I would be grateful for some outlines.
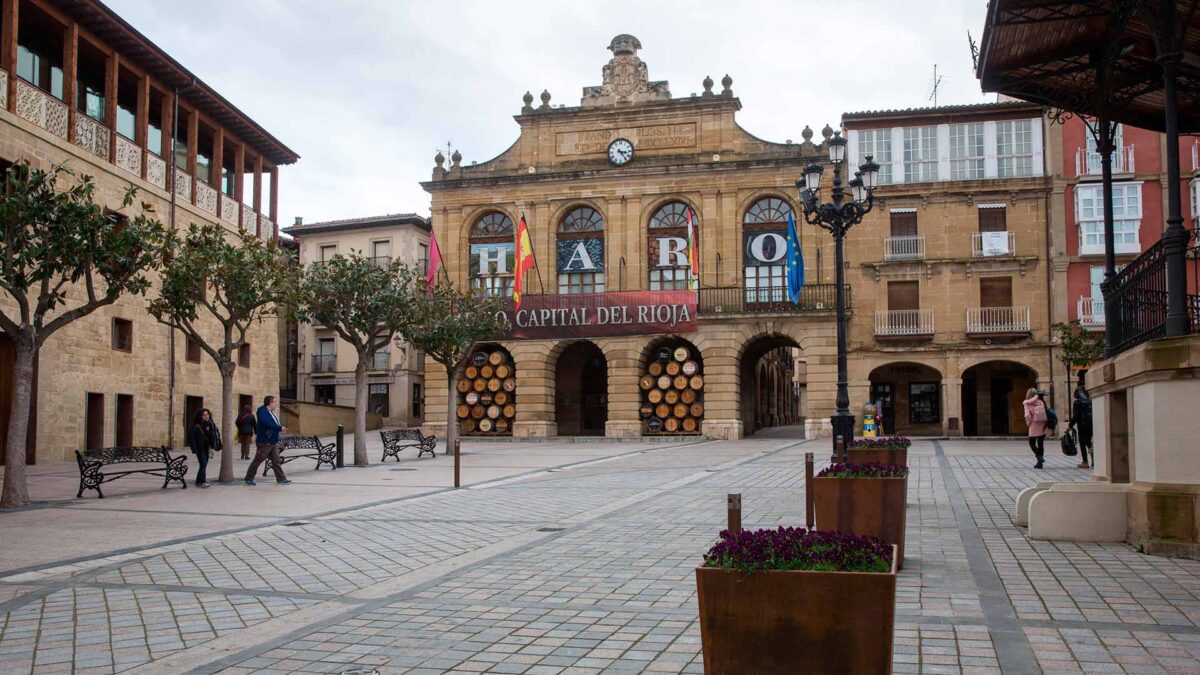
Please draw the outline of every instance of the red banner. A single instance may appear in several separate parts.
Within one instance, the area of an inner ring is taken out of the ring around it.
[[[697,292],[685,291],[638,291],[551,295],[525,295],[518,311],[510,307],[504,312],[512,328],[511,337],[521,339],[541,339],[591,337],[690,332],[696,330]]]

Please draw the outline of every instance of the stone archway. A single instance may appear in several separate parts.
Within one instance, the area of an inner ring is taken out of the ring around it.
[[[978,363],[964,370],[962,376],[962,401],[963,431],[965,436],[1021,436],[1028,432],[1023,413],[1024,394],[1029,388],[1038,386],[1038,373],[1033,368],[1018,362],[999,360]]]
[[[554,413],[558,436],[591,435],[604,435],[608,414],[608,365],[606,356],[594,342],[584,340],[567,344],[559,353],[555,369],[555,388]]]
[[[804,424],[806,413],[804,402],[806,389],[806,366],[799,343],[789,336],[777,333],[757,336],[744,345],[739,363],[740,397],[740,412],[744,435],[749,436],[764,428]]]

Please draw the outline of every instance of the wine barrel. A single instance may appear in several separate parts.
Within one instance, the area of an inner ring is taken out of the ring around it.
[[[487,389],[493,393],[501,390],[502,386],[502,381],[497,378],[492,378],[487,381]]]
[[[648,373],[656,377],[663,373],[663,364],[657,361],[649,363],[648,369]]]
[[[648,405],[644,405],[639,409],[639,413],[642,419],[647,419],[654,415],[653,414],[654,410],[652,406]]]
[[[486,389],[487,381],[482,379],[475,379],[472,384],[472,388],[477,392],[482,392]]]
[[[689,417],[683,420],[682,426],[684,431],[689,433],[697,430],[698,424],[697,418]]]
[[[489,418],[494,420],[501,416],[501,407],[494,405],[490,405],[487,409],[486,413]]]
[[[463,420],[461,427],[463,432],[468,434],[473,433],[476,429],[476,422],[473,418],[468,418]]]
[[[673,354],[675,361],[682,363],[688,360],[689,355],[689,351],[686,347],[680,346],[674,350]]]
[[[495,376],[504,379],[510,376],[512,371],[511,367],[505,363],[495,367],[494,374]]]
[[[479,395],[479,403],[486,406],[493,403],[493,396],[489,393],[484,393]]]
[[[682,403],[678,403],[674,405],[673,411],[674,417],[682,419],[688,415],[689,409],[687,405]]]
[[[673,389],[666,392],[663,397],[663,400],[667,403],[672,405],[678,402],[680,397],[679,392]]]
[[[497,432],[505,432],[509,430],[509,421],[502,418],[495,421],[495,428]]]
[[[485,432],[490,432],[493,427],[493,423],[491,419],[480,419],[478,426],[480,431]]]
[[[480,405],[476,405],[471,408],[471,416],[475,419],[479,419],[483,418],[485,414],[485,410],[484,406]]]
[[[681,365],[677,362],[673,361],[666,364],[666,374],[673,376],[680,374]]]
[[[471,364],[464,369],[464,376],[469,379],[475,379],[478,375],[479,369]]]
[[[653,388],[655,383],[655,378],[648,374],[642,376],[639,381],[639,385],[642,390],[649,390]]]
[[[704,404],[700,402],[696,402],[691,404],[689,411],[691,415],[698,418],[703,416],[704,410]]]
[[[673,433],[679,430],[679,420],[673,417],[667,418],[664,422],[664,430],[670,433]]]
[[[485,379],[488,379],[494,376],[494,368],[490,365],[485,365],[479,369],[479,376]]]
[[[695,375],[690,378],[689,383],[691,388],[698,391],[703,389],[704,380],[701,375]]]
[[[665,390],[670,389],[672,384],[672,378],[667,375],[662,375],[657,379],[657,384],[660,389]]]
[[[687,404],[693,403],[696,399],[697,394],[695,390],[690,388],[686,389],[681,392],[680,399],[681,401]]]
[[[463,404],[459,404],[456,409],[457,417],[460,419],[464,419],[468,417],[470,413],[470,406]]]
[[[663,391],[658,389],[653,389],[648,392],[647,397],[648,401],[652,404],[656,404],[662,402],[663,398]]]
[[[472,363],[477,366],[482,366],[487,362],[488,354],[483,351],[479,351],[472,355]]]
[[[499,391],[494,396],[494,402],[499,405],[504,405],[508,402],[509,398],[509,394],[503,391]]]
[[[689,360],[684,363],[681,368],[682,372],[689,377],[696,374],[699,369],[698,363],[694,361]]]
[[[660,404],[656,406],[655,411],[656,416],[660,418],[665,418],[669,416],[671,412],[671,407],[665,404]]]
[[[493,351],[488,358],[488,362],[493,366],[497,366],[505,362],[505,356],[504,352],[498,351]]]
[[[502,384],[503,390],[510,393],[514,392],[517,385],[515,378],[511,377],[504,380]]]
[[[461,393],[465,393],[472,389],[472,381],[464,378],[465,379],[459,379],[456,385],[457,390]]]
[[[480,397],[478,393],[471,391],[466,394],[465,398],[465,402],[469,405],[474,405],[479,402]]]
[[[676,389],[682,390],[687,389],[689,384],[689,380],[686,376],[682,375],[676,375],[673,381],[673,384]]]
[[[503,416],[510,419],[515,418],[515,404],[510,404],[503,406]]]

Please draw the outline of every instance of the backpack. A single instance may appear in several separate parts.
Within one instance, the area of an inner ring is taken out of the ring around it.
[[[1070,429],[1061,436],[1060,442],[1063,454],[1067,456],[1074,456],[1078,453],[1077,446],[1077,442],[1075,437],[1076,433],[1073,429]]]
[[[1046,414],[1045,412],[1046,419],[1045,426],[1049,429],[1056,429],[1058,422],[1058,417],[1054,409],[1048,405],[1045,405]]]

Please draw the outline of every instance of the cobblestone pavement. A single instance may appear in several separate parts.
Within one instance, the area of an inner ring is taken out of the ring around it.
[[[364,667],[386,673],[532,673],[702,672],[693,569],[724,523],[724,493],[741,492],[747,528],[803,523],[803,454],[826,455],[827,443],[769,439],[654,448],[578,465],[281,524],[274,524],[57,567],[0,575],[0,673],[335,672]],[[1017,491],[1037,480],[1084,480],[1087,475],[1059,456],[1037,473],[1020,441],[919,441],[910,452],[908,553],[898,586],[894,671],[935,673],[1060,672],[1200,673],[1200,563],[1144,556],[1126,545],[1034,542],[1008,516]]]

